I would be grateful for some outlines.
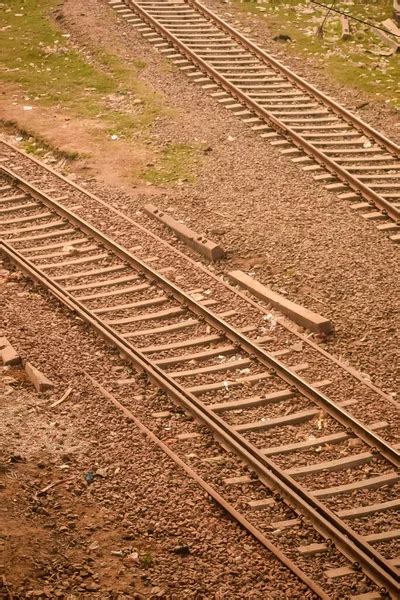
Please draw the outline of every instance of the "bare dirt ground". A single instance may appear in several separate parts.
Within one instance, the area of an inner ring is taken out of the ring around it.
[[[6,122],[18,124],[19,128],[43,139],[47,144],[63,153],[78,153],[81,157],[74,167],[75,172],[83,176],[96,172],[106,184],[111,185],[126,184],[126,180],[130,180],[129,174],[133,172],[137,175],[142,165],[151,159],[151,154],[147,154],[145,149],[139,147],[133,148],[131,144],[120,141],[119,145],[114,145],[112,152],[106,151],[105,143],[101,135],[104,127],[92,119],[75,119],[52,107],[40,107],[32,113],[23,110],[20,92],[16,93],[13,88],[5,86],[4,93],[0,97],[0,114]],[[18,99],[18,103],[14,104],[10,102],[10,97]],[[122,165],[126,165],[125,169]]]

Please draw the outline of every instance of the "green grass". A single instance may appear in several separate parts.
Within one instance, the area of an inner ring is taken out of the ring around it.
[[[154,559],[153,555],[150,551],[146,551],[143,555],[140,556],[140,566],[143,568],[150,568],[154,563]]]
[[[390,102],[395,108],[400,108],[400,55],[379,56],[379,52],[389,50],[373,32],[370,28],[364,25],[351,20],[352,39],[345,41],[340,39],[341,31],[338,14],[330,13],[324,27],[324,37],[318,37],[315,33],[320,18],[326,14],[326,9],[322,9],[305,0],[271,0],[259,4],[249,1],[234,0],[243,11],[254,13],[267,22],[269,28],[273,35],[288,34],[294,43],[281,43],[288,53],[313,57],[321,61],[325,70],[340,83],[363,91],[380,100]],[[335,6],[353,15],[374,23],[379,23],[392,16],[392,0],[354,0],[354,5],[347,5],[339,1]],[[312,13],[302,12],[303,8],[314,9]],[[330,5],[330,1],[321,2]]]
[[[55,10],[59,4],[59,0],[5,0],[2,18],[3,38],[0,49],[0,62],[3,82],[10,95],[19,90],[18,103],[51,109],[69,117],[72,131],[76,120],[85,120],[85,128],[90,134],[95,143],[100,145],[114,136],[137,145],[150,140],[149,130],[157,117],[174,118],[176,112],[164,106],[161,98],[141,80],[140,75],[146,64],[143,60],[121,60],[118,55],[106,50],[87,39],[85,43],[85,54],[81,54],[72,44],[69,37],[58,24]],[[198,160],[196,155],[202,148],[198,145],[171,143],[156,154],[152,165],[145,168],[141,174],[142,179],[154,184],[177,184],[194,181],[191,169]],[[22,145],[25,150],[40,157],[51,149],[41,135],[33,129],[23,133]],[[72,159],[77,157],[73,149],[62,154]],[[146,152],[153,150],[152,144],[147,144]],[[14,126],[21,133],[21,128],[17,122]],[[116,18],[114,12],[110,11],[110,18]]]
[[[25,152],[39,157],[43,157],[49,153],[60,159],[65,159],[69,161],[75,160],[83,156],[76,151],[62,150],[49,143],[39,135],[22,127],[15,121],[5,120],[0,117],[0,126],[15,136],[20,138],[20,145]]]
[[[194,182],[194,177],[190,171],[194,161],[194,157],[198,150],[195,146],[191,146],[186,144],[170,144],[161,151],[159,158],[154,165],[149,166],[143,171],[141,175],[144,180],[157,185],[181,182]]]
[[[90,63],[73,48],[68,36],[51,20],[51,13],[59,3],[59,0],[5,0],[2,16],[2,38],[0,60],[3,82],[19,88],[23,92],[25,103],[65,110],[78,117],[102,119],[109,133],[127,137],[150,126],[154,119],[162,110],[161,99],[141,81],[138,77],[145,64],[141,61],[122,62],[118,56],[103,51],[98,48],[89,48],[93,57]],[[114,109],[108,106],[109,96],[123,97],[126,105]],[[138,98],[142,100],[140,104],[134,102]]]
[[[66,151],[60,152],[59,150],[52,147],[48,144],[42,141],[38,138],[34,136],[24,136],[23,140],[21,141],[20,146],[26,153],[31,154],[39,158],[42,158],[49,154],[49,152],[61,158],[64,158],[70,161],[76,160],[80,157],[79,153],[71,151],[67,152]]]

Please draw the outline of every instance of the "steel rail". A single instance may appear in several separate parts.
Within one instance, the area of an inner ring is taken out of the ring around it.
[[[316,162],[323,165],[340,179],[348,184],[353,191],[359,193],[396,222],[400,221],[400,210],[365,184],[335,161],[314,146],[290,127],[281,121],[227,79],[206,61],[195,53],[183,42],[160,23],[141,6],[131,0],[124,0],[127,6],[137,14],[163,37],[166,39],[194,64],[200,67],[204,74],[218,82],[222,87],[248,107],[263,120],[268,122],[283,135],[289,136],[296,145],[314,158]],[[225,29],[232,36],[244,47],[264,60],[275,63],[276,67],[286,74],[286,68],[259,49],[246,38],[225,23],[213,13],[193,0],[184,0],[194,8],[207,15],[210,20],[214,20],[221,29]],[[352,124],[358,123],[357,127],[361,127],[365,133],[378,138],[383,145],[393,153],[400,155],[400,148],[385,137],[355,118]],[[332,110],[334,105],[339,108],[333,101],[304,82],[302,86],[308,86],[307,91],[311,92],[329,105]],[[344,109],[340,109],[344,112],[339,114],[348,119],[353,116]],[[286,77],[297,78],[290,70]]]
[[[286,499],[291,506],[296,506],[299,512],[310,520],[317,531],[325,538],[333,541],[341,553],[354,563],[355,570],[362,569],[381,589],[395,598],[399,588],[397,572],[387,561],[331,511],[310,494],[268,458],[264,456],[250,443],[234,430],[217,415],[211,411],[197,398],[184,389],[137,349],[76,299],[67,291],[6,242],[1,240],[0,249],[27,274],[46,288],[60,301],[96,330],[106,341],[113,345],[135,365],[136,369],[147,374],[150,380],[198,419],[212,432],[216,439],[228,447],[255,472],[263,483],[278,490],[281,496]]]
[[[156,281],[182,305],[187,307],[210,324],[214,328],[221,330],[230,341],[239,346],[247,353],[259,360],[265,367],[274,369],[289,386],[295,386],[300,394],[317,404],[327,412],[346,429],[350,429],[370,447],[380,452],[384,458],[393,464],[396,468],[400,468],[400,453],[382,438],[334,402],[319,390],[309,384],[297,374],[235,328],[195,300],[169,280],[93,226],[73,213],[29,183],[11,170],[0,164],[0,174],[16,182],[19,188],[25,191],[74,224],[89,235],[96,238],[124,261],[143,273],[149,278]]]
[[[77,300],[5,241],[2,244],[3,251],[33,277],[52,291],[54,295],[75,311],[88,322],[104,337],[119,348],[141,371],[145,371],[154,382],[203,422],[253,469],[258,475],[261,481],[267,481],[280,490],[281,494],[297,507],[301,513],[309,517],[323,536],[335,540],[336,544],[343,554],[361,566],[371,578],[391,592],[398,588],[398,575],[395,569],[376,551],[332,512],[304,489],[273,462],[262,454],[250,443],[221,419],[218,415],[211,411],[195,396],[191,394],[114,330]],[[4,167],[0,167],[0,173],[17,183],[19,187],[49,206],[89,235],[98,239],[113,252],[150,279],[155,280],[182,304],[189,307],[214,327],[223,331],[228,338],[251,354],[261,358],[262,363],[284,373],[283,379],[295,385],[301,392],[303,387],[311,389],[316,395],[320,394],[270,355],[215,315],[192,299],[173,284],[96,229]],[[360,438],[378,437],[353,418],[346,414],[353,427],[356,422],[360,428]],[[379,438],[377,439],[389,452],[389,459],[392,464],[399,464],[397,451]],[[327,397],[328,404],[333,404]],[[342,422],[333,414],[334,418]]]
[[[92,384],[104,397],[112,402],[127,418],[135,423],[136,427],[150,439],[183,470],[217,503],[234,519],[258,541],[270,551],[303,582],[323,600],[330,600],[330,598],[316,582],[310,578],[290,559],[258,529],[244,517],[244,515],[234,508],[232,504],[226,500],[192,468],[187,464],[165,443],[161,440],[149,429],[128,409],[120,402],[107,390],[92,377],[89,373],[85,372],[85,374]]]
[[[400,146],[372,127],[329,97],[275,58],[264,51],[248,38],[236,30],[203,4],[194,0],[185,0],[186,3],[205,16],[217,23],[220,28],[226,31],[240,43],[244,45],[253,53],[260,58],[275,66],[277,70],[282,73],[292,81],[329,106],[333,111],[356,127],[363,130],[361,131],[377,140],[388,150],[400,156]]]
[[[85,189],[75,182],[73,182],[33,156],[28,155],[8,142],[2,139],[0,142],[12,151],[17,153],[27,159],[34,164],[57,178],[64,183],[72,187],[90,199],[105,207],[109,210],[161,244],[167,249],[172,250],[172,246],[167,242],[129,217],[127,215]],[[368,380],[363,379],[360,373],[339,359],[332,355],[315,343],[309,338],[299,333],[296,329],[292,327],[285,321],[278,317],[277,320],[279,324],[295,335],[314,350],[354,377],[361,383],[379,395],[386,401],[390,402],[398,411],[400,408],[400,403],[395,401],[393,397],[387,394]],[[173,250],[181,257],[188,261],[202,271],[220,285],[221,285],[266,315],[269,313],[266,308],[241,292],[222,279],[218,279],[215,274],[207,270],[205,266],[197,262],[175,248]]]

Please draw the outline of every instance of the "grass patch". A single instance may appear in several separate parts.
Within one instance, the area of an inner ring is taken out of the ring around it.
[[[193,146],[185,144],[169,144],[160,152],[159,159],[155,164],[150,165],[142,172],[141,177],[145,180],[155,185],[168,184],[180,182],[194,182],[194,177],[190,170],[192,166],[197,149]]]
[[[140,555],[140,566],[143,568],[150,568],[154,563],[154,559],[153,555],[150,551],[146,551],[141,557]]]
[[[24,102],[66,110],[75,117],[99,119],[104,122],[107,132],[128,138],[149,126],[162,110],[161,99],[137,77],[146,64],[141,61],[124,62],[117,56],[97,48],[92,49],[93,59],[89,62],[74,49],[69,39],[69,34],[64,33],[51,18],[60,0],[4,0],[3,4],[2,21],[3,35],[0,58],[3,81],[19,88],[24,95]]]
[[[274,35],[285,34],[290,36],[294,43],[285,43],[284,49],[291,54],[301,54],[319,59],[328,73],[341,84],[361,90],[400,109],[400,55],[380,56],[381,53],[391,49],[384,45],[368,26],[351,20],[352,39],[345,41],[341,39],[341,28],[338,15],[331,12],[324,26],[324,38],[318,37],[315,32],[320,20],[326,13],[326,9],[322,9],[305,0],[271,0],[261,3],[245,0],[234,0],[243,11],[253,13],[265,20]],[[335,7],[355,16],[377,24],[392,16],[392,0],[354,0],[354,4],[348,6],[343,2],[336,2]],[[332,2],[323,2],[329,5]]]
[[[0,125],[21,139],[20,146],[26,152],[40,158],[44,157],[50,153],[58,159],[63,159],[69,161],[73,161],[83,156],[77,152],[61,150],[55,147],[47,142],[39,136],[22,128],[14,121],[7,121],[0,118]]]
[[[48,144],[35,137],[30,136],[23,139],[20,145],[21,148],[27,153],[37,157],[38,158],[43,158],[49,155],[49,153],[53,154],[56,157],[65,159],[71,162],[76,160],[82,156],[78,152],[70,151],[61,151],[52,147]]]

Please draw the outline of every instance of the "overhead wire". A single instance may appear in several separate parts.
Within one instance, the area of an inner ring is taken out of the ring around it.
[[[397,34],[385,28],[350,14],[337,8],[334,8],[334,3],[330,6],[322,3],[315,0],[309,0],[314,4],[324,8],[328,9],[328,15],[331,11],[345,16],[353,20],[357,21],[366,25],[372,28],[382,31],[387,34],[400,38],[400,34]]]
[[[333,0],[332,5],[329,7],[327,7],[328,9],[326,14],[322,22],[318,28],[318,33],[321,37],[323,34],[323,29],[326,22],[328,18],[330,13],[334,6],[336,2],[336,0]]]

